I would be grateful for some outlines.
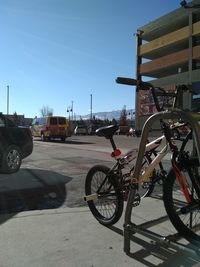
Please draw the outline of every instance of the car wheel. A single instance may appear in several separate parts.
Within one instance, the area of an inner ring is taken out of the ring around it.
[[[4,173],[13,173],[18,171],[21,165],[22,159],[22,158],[20,150],[17,146],[13,145],[12,145],[8,147],[3,154],[2,161],[1,171]]]

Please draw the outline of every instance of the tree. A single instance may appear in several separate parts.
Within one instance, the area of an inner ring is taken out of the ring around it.
[[[16,110],[13,115],[13,120],[16,125],[19,125],[20,124],[20,120],[19,115],[18,117]]]
[[[111,125],[117,125],[118,124],[116,119],[114,118],[113,118],[111,123],[113,124]]]
[[[44,105],[40,110],[41,116],[43,117],[48,116],[52,116],[53,114],[53,110],[51,107],[50,109],[48,105],[46,106]]]
[[[126,106],[124,106],[121,112],[120,119],[119,120],[119,124],[122,126],[126,126],[127,124],[127,115]]]

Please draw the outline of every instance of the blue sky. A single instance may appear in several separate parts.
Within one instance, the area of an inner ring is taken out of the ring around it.
[[[27,117],[40,116],[40,110],[44,105],[54,109],[54,115],[61,115],[68,116],[67,109],[73,101],[74,114],[79,115],[85,115],[90,113],[90,97],[92,93],[92,112],[121,110],[125,104],[127,109],[135,107],[135,96],[133,88],[116,84],[114,79],[118,76],[135,77],[135,38],[134,34],[138,28],[163,15],[179,7],[179,0],[141,0],[137,1],[131,0],[0,0],[0,34],[1,38],[0,47],[0,111],[7,113],[7,84],[10,89],[9,113],[23,114]]]

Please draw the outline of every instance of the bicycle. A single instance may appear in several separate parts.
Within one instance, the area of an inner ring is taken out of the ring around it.
[[[138,193],[141,184],[148,182],[154,171],[165,155],[170,151],[172,152],[172,169],[164,180],[163,189],[163,199],[165,208],[170,220],[176,229],[180,234],[191,242],[199,241],[199,232],[195,232],[198,228],[199,224],[193,220],[194,211],[197,211],[198,220],[199,220],[200,192],[200,186],[198,166],[199,166],[199,154],[200,145],[199,126],[200,117],[197,113],[185,112],[179,109],[173,109],[170,111],[162,111],[157,98],[154,87],[150,84],[127,78],[118,78],[116,82],[131,85],[137,85],[140,89],[147,90],[151,89],[154,101],[157,108],[158,112],[150,117],[146,122],[143,128],[141,140],[135,166],[127,178],[128,182],[128,199],[125,213],[124,234],[126,251],[129,251],[130,233],[135,231],[134,225],[131,221],[132,208],[140,204],[141,199]],[[111,171],[106,167],[96,166],[90,170],[87,176],[85,187],[86,195],[85,199],[88,203],[89,208],[98,221],[104,225],[111,225],[117,222],[122,215],[124,198],[124,193],[122,184],[120,184],[120,176],[117,172]],[[180,118],[190,124],[193,132],[194,140],[196,144],[198,157],[192,158],[184,149],[180,152],[172,137],[170,126],[165,120],[174,119]],[[157,149],[163,139],[166,143],[161,151],[156,155],[154,159],[147,164],[145,159],[145,169],[141,172],[144,162],[145,153],[151,151],[152,154],[151,145],[147,144],[148,138],[148,134],[153,124],[156,120],[160,120],[162,130],[164,134],[159,140],[159,142],[153,143]],[[115,129],[113,125],[112,127],[100,130],[100,133],[110,140],[114,150],[114,157],[118,157],[120,153],[113,142],[112,135]],[[177,177],[179,181],[179,195],[179,199],[175,199],[173,192],[177,188],[175,181]],[[93,175],[97,172],[97,189],[92,186]],[[100,186],[98,174],[99,168],[105,176]],[[99,200],[104,201],[105,206],[102,208],[97,205]],[[108,210],[108,203],[112,207],[112,211]],[[185,217],[190,217],[190,221],[185,221]],[[177,201],[179,205],[179,209],[177,211]],[[187,174],[186,179],[182,174]],[[196,229],[194,228],[193,223],[195,223]],[[185,85],[180,88],[185,89]],[[150,147],[149,151],[146,148]]]
[[[133,176],[137,184],[130,189],[125,215],[124,231],[125,243],[125,250],[129,249],[130,236],[129,236],[134,227],[131,221],[132,205],[138,185],[141,179],[139,176],[143,154],[145,150],[145,144],[148,137],[149,130],[155,121],[159,120],[167,141],[165,148],[170,150],[172,154],[171,164],[172,162],[172,167],[163,184],[163,199],[165,208],[171,222],[180,235],[182,236],[190,242],[199,245],[200,238],[199,234],[200,216],[200,177],[199,173],[200,145],[200,114],[192,112],[185,111],[178,109],[173,109],[170,111],[163,111],[159,110],[159,105],[155,93],[155,89],[151,84],[137,81],[133,79],[119,78],[119,81],[126,84],[137,85],[142,89],[152,88],[151,89],[158,112],[150,117],[146,122],[144,126],[139,151]],[[177,145],[172,141],[170,127],[166,124],[165,120],[173,119],[175,118],[180,118],[191,125],[192,133],[195,146],[195,151],[194,155],[190,155],[187,151],[179,151]],[[148,169],[144,175],[148,174]]]
[[[122,158],[121,155],[121,151],[117,149],[113,137],[116,132],[117,132],[119,127],[115,125],[111,126],[108,126],[97,129],[96,134],[99,136],[103,136],[110,140],[113,151],[110,155],[117,161],[111,169],[105,166],[98,165],[91,168],[87,175],[86,180],[85,187],[86,195],[92,195],[94,201],[96,196],[95,192],[100,190],[95,188],[91,189],[91,185],[97,175],[99,176],[98,179],[104,181],[104,176],[109,177],[107,176],[115,174],[120,185],[121,190],[123,193],[123,201],[126,201],[128,196],[130,179],[129,178],[134,169],[134,161],[137,155],[137,151],[133,150],[128,151]],[[151,195],[154,189],[156,183],[162,184],[165,178],[167,173],[163,166],[163,165],[160,161],[158,169],[154,169],[148,180],[142,183],[139,188],[139,197],[141,198],[146,197]],[[142,163],[143,170],[153,159],[157,154],[156,149],[166,141],[163,135],[147,145],[143,165]],[[113,216],[111,220],[102,213],[108,211],[108,207],[101,210],[101,212],[97,212],[96,209],[97,204],[93,205],[93,202],[87,202],[93,214],[102,224],[106,225],[110,225],[115,223],[121,216],[122,211],[118,213],[116,211],[117,217]],[[173,135],[178,140],[182,140],[178,129],[186,125],[187,124],[183,123],[172,127]],[[191,137],[191,132],[183,140],[180,151],[184,150],[186,145],[188,141]],[[176,106],[176,100],[180,93],[179,87],[174,94],[169,95],[174,98],[173,106]],[[100,196],[98,196],[99,204],[103,206],[102,202],[106,199],[105,191],[102,195],[100,201]],[[89,199],[88,197],[85,197],[85,201]],[[95,191],[94,195],[92,191]]]
[[[117,148],[113,138],[114,135],[118,129],[118,125],[110,125],[97,129],[96,134],[99,136],[103,136],[110,140],[113,150],[111,153],[111,157],[112,157],[117,161],[111,169],[106,166],[100,165],[96,165],[91,168],[87,174],[85,184],[85,191],[86,195],[84,199],[88,202],[88,205],[95,218],[103,225],[111,225],[117,222],[120,218],[123,211],[123,204],[127,199],[129,190],[130,182],[130,176],[134,169],[134,165],[133,162],[136,158],[137,154],[137,150],[131,150],[121,157],[121,151]],[[150,196],[154,188],[156,182],[160,180],[164,180],[166,173],[164,169],[162,164],[160,163],[160,170],[154,170],[151,176],[148,181],[143,183],[140,188],[140,197],[145,197]],[[143,166],[143,170],[152,160],[151,155],[156,155],[155,149],[159,147],[165,138],[163,136],[159,138],[148,144],[144,159]],[[118,200],[118,207],[114,207],[116,200],[114,196],[119,194],[113,191],[119,189],[121,196]]]
[[[108,202],[116,202],[111,197],[112,186],[111,183],[118,184],[122,193],[123,202],[127,200],[131,180],[130,179],[131,174],[134,170],[134,164],[133,162],[136,158],[137,154],[137,150],[131,150],[121,157],[121,151],[117,149],[113,137],[119,127],[116,125],[110,125],[97,129],[96,134],[99,136],[103,136],[110,140],[113,149],[111,156],[117,161],[111,169],[106,166],[100,165],[96,165],[91,168],[86,176],[85,189],[86,195],[84,199],[88,202],[89,207],[95,218],[102,224],[108,226],[117,222],[121,217],[123,210],[123,203],[119,200],[119,208],[114,208],[108,206]],[[160,161],[158,169],[154,169],[148,180],[140,184],[138,195],[138,198],[150,197],[156,184],[156,183],[163,184],[164,179],[166,178],[167,172],[164,168],[162,163]],[[157,155],[156,149],[166,141],[164,135],[147,144],[144,158],[142,166],[142,171],[148,166]],[[186,138],[182,140],[180,151],[184,151],[186,145],[189,139],[191,139],[191,131],[187,134]],[[184,125],[182,124],[171,129],[177,134],[176,130]],[[109,176],[112,176],[117,182],[109,182]],[[180,135],[175,139],[180,140]],[[94,184],[96,179],[98,179],[97,184]],[[104,192],[100,192],[103,188]],[[112,192],[112,196],[116,194]]]

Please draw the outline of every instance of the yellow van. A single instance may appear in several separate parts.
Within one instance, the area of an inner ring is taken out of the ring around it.
[[[59,138],[64,142],[66,138],[66,137],[70,135],[69,123],[67,119],[65,117],[57,116],[49,116],[45,117],[36,118],[33,120],[31,127],[31,129],[33,137],[41,137],[42,142],[43,141]]]

